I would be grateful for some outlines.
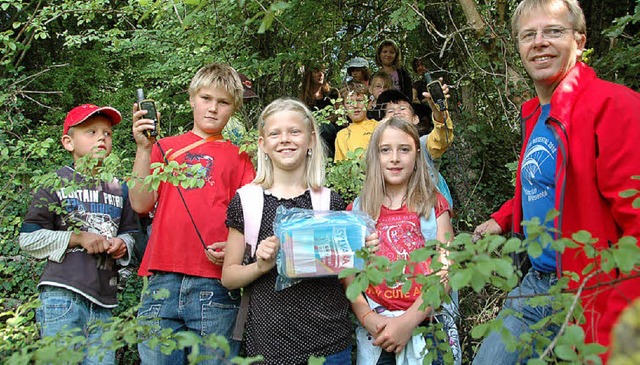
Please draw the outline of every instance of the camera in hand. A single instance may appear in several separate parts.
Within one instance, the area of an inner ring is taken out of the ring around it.
[[[155,102],[151,99],[145,99],[143,89],[137,89],[137,100],[138,106],[140,110],[146,110],[147,114],[143,117],[154,121],[154,128],[150,130],[145,130],[144,133],[147,138],[156,137],[158,136],[159,124],[158,116],[156,107]]]
[[[447,111],[447,101],[444,93],[442,89],[442,86],[439,80],[433,80],[429,72],[424,73],[424,78],[427,84],[427,89],[430,95],[439,111]]]

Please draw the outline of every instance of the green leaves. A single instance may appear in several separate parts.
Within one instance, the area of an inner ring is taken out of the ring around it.
[[[459,290],[464,287],[468,286],[471,281],[473,274],[473,269],[462,269],[450,275],[449,282],[453,290]],[[474,286],[474,290],[476,289]]]
[[[206,171],[201,164],[197,164],[189,165],[185,163],[180,164],[175,161],[170,161],[168,164],[158,163],[151,164],[152,173],[143,179],[143,183],[149,191],[157,191],[161,182],[166,182],[178,187],[185,189],[200,188],[205,184]],[[140,179],[133,175],[127,182],[130,188],[134,186]]]
[[[282,1],[278,1],[273,3],[269,7],[269,9],[258,12],[252,17],[246,20],[244,24],[248,25],[259,20],[260,18],[260,25],[257,31],[258,34],[264,34],[267,30],[271,29],[273,23],[277,16],[281,15],[285,11],[293,6],[287,2]],[[240,6],[244,6],[243,1]]]
[[[635,196],[639,196],[632,201],[632,207],[636,209],[640,209],[640,195],[640,190],[634,189],[629,189],[619,193],[619,195],[623,198],[630,198]],[[631,176],[633,180],[640,180],[640,175]],[[640,14],[638,14],[639,19],[640,18]],[[640,8],[640,6],[637,7]]]
[[[585,334],[581,327],[572,325],[566,327],[564,333],[560,334],[556,345],[553,350],[554,353],[559,360],[563,360],[569,363],[592,364],[601,364],[601,360],[598,356],[606,351],[606,348],[597,344],[585,344]]]
[[[629,273],[640,265],[640,249],[637,244],[637,239],[633,237],[622,237],[614,248],[612,248],[612,256],[616,267],[620,269],[621,272],[627,274]]]
[[[359,148],[354,151],[347,152],[347,159],[342,161],[338,161],[334,163],[331,162],[327,164],[327,172],[326,174],[327,186],[330,187],[341,195],[345,201],[352,201],[360,194],[362,186],[364,182],[365,162],[365,149]]]

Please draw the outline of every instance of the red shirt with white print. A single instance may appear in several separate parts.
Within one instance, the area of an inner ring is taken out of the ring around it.
[[[409,260],[409,256],[412,251],[425,246],[425,240],[421,232],[420,219],[417,213],[409,211],[405,203],[401,208],[394,210],[382,206],[376,226],[380,242],[380,249],[375,255],[387,257],[392,262],[399,260]],[[403,293],[401,282],[389,286],[385,281],[377,286],[371,285],[366,291],[366,295],[389,310],[407,310],[421,294],[422,286],[411,279],[411,287],[407,293]],[[407,264],[404,269],[404,273],[414,276],[424,274],[431,274],[430,259],[424,262]],[[436,217],[451,209],[445,197],[438,192],[435,210]]]

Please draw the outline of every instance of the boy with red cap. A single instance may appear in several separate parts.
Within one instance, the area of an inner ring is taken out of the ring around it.
[[[38,285],[41,304],[36,313],[36,319],[40,326],[41,336],[54,336],[62,330],[74,330],[87,337],[87,343],[101,345],[101,327],[92,327],[95,323],[108,321],[111,316],[111,309],[117,306],[118,267],[127,265],[134,240],[130,233],[137,230],[136,216],[129,203],[127,185],[116,179],[96,182],[76,171],[75,165],[79,158],[96,158],[99,163],[112,152],[112,127],[121,121],[121,115],[116,109],[86,104],[72,109],[66,116],[61,141],[64,148],[72,154],[74,161],[73,166],[66,166],[56,171],[62,185],[55,188],[40,188],[36,192],[21,228],[19,240],[21,248],[34,257],[48,260]],[[87,354],[83,363],[115,364],[115,352],[104,348],[96,354]]]

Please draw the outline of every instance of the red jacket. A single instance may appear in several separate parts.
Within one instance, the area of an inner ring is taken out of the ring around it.
[[[640,210],[632,207],[633,198],[620,198],[619,192],[632,188],[640,190],[640,180],[632,180],[631,176],[640,174],[640,94],[620,85],[598,79],[593,69],[579,61],[558,86],[552,95],[550,115],[545,123],[551,126],[558,143],[555,208],[561,213],[554,223],[564,237],[571,238],[573,233],[582,230],[588,230],[597,241],[594,246],[601,249],[616,244],[622,236],[633,236],[640,241]],[[587,323],[583,325],[589,342],[597,342],[605,346],[609,346],[611,330],[621,311],[635,298],[640,297],[640,278],[629,279],[611,284],[610,280],[617,280],[622,277],[617,270],[597,275],[587,282],[587,288],[581,295]],[[537,97],[523,104],[521,115],[525,136],[517,172],[515,196],[492,215],[504,232],[511,230],[521,233],[522,210],[520,169],[527,142],[541,111],[539,101]],[[600,265],[586,256],[583,248],[565,250],[557,259],[558,274],[569,271],[579,274],[580,282],[571,281],[570,287],[575,289],[580,286],[585,276],[582,271],[589,264]]]

